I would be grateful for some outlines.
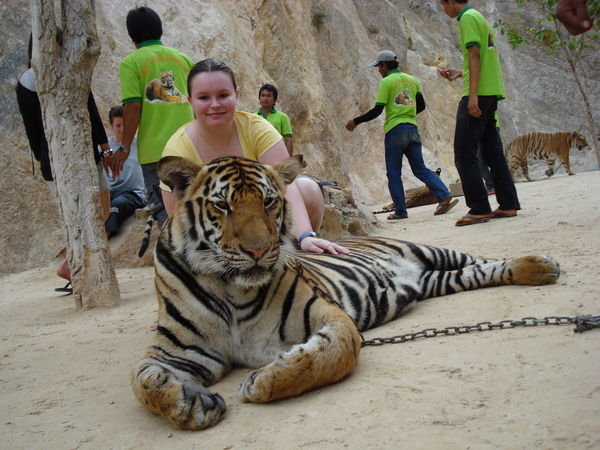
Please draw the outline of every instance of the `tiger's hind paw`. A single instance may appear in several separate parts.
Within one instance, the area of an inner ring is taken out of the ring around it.
[[[560,267],[558,262],[552,258],[544,256],[525,256],[513,260],[510,268],[513,284],[522,285],[528,285],[535,286],[539,285],[552,284],[556,282],[560,275]]]
[[[262,373],[264,369],[260,369],[254,371],[245,377],[245,378],[239,386],[238,393],[243,402],[264,403],[271,400],[271,389],[269,388],[270,380]]]

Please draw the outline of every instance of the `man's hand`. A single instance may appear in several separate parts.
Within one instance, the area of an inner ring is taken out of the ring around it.
[[[454,69],[438,69],[438,71],[439,75],[446,79],[450,81],[456,80],[458,78],[462,77],[462,72]]]
[[[112,174],[114,178],[118,177],[122,170],[123,170],[124,164],[130,154],[123,152],[119,151],[115,151],[109,159],[108,163],[110,167]]]
[[[593,26],[593,21],[589,16],[586,7],[586,0],[560,0],[558,6],[557,4],[556,16],[563,24],[570,34],[574,35],[578,35],[587,31]]]
[[[469,114],[473,117],[479,117],[483,114],[482,113],[478,106],[478,96],[474,95],[470,95],[472,96],[469,96],[468,105],[468,110]]]
[[[107,154],[109,153],[104,153],[103,160],[102,158],[102,163],[104,170],[107,173],[105,174],[109,174],[109,170],[111,166],[110,161],[112,157],[112,155]]]
[[[352,132],[357,126],[354,121],[353,118],[346,123],[346,128],[347,130]]]

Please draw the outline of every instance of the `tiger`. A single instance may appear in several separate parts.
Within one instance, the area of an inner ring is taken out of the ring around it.
[[[295,155],[270,166],[240,157],[221,157],[201,166],[179,157],[165,157],[159,162],[158,175],[173,191],[177,199],[173,212],[163,227],[155,248],[155,286],[158,303],[158,319],[153,343],[132,370],[131,383],[134,394],[142,405],[180,429],[197,430],[213,426],[223,419],[227,408],[220,394],[207,389],[222,379],[236,366],[254,369],[241,382],[238,391],[241,402],[263,403],[294,396],[344,379],[356,368],[361,348],[361,332],[398,318],[409,304],[433,297],[491,286],[508,285],[542,285],[556,282],[560,273],[558,261],[544,256],[529,256],[497,261],[480,259],[455,251],[383,237],[350,238],[339,242],[351,250],[351,254],[317,254],[300,252],[291,233],[290,206],[284,198],[285,190],[305,165],[301,155]]]
[[[528,181],[533,181],[528,172],[527,157],[529,156],[533,159],[545,159],[549,168],[545,171],[546,177],[551,177],[555,172],[554,166],[556,158],[559,158],[569,175],[575,175],[570,166],[569,154],[570,148],[575,147],[582,151],[588,144],[585,136],[577,132],[564,132],[552,133],[532,132],[519,136],[508,144],[505,152],[510,171],[513,178],[519,167]]]
[[[176,102],[180,102],[187,101],[186,97],[180,93],[174,83],[174,76],[172,71],[160,72],[160,79],[153,79],[147,84],[146,91],[146,96],[149,101]]]
[[[422,186],[420,187],[406,190],[405,197],[406,208],[411,208],[434,204],[439,202],[431,192],[427,186]],[[377,211],[376,213],[380,213],[393,212],[395,209],[395,204],[393,202],[384,206],[381,211]],[[440,177],[441,172],[441,168],[437,168],[435,172],[434,172],[436,176]]]

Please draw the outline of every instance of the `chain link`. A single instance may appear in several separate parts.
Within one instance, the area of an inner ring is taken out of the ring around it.
[[[441,329],[437,328],[428,328],[420,331],[384,338],[380,337],[367,340],[361,334],[362,342],[362,347],[401,343],[440,336],[451,336],[475,332],[508,329],[519,327],[534,327],[540,325],[564,325],[575,324],[574,332],[583,332],[595,328],[600,328],[600,315],[585,315],[581,316],[548,316],[543,318],[527,317],[517,320],[506,319],[495,323],[487,321],[472,325],[450,326]],[[316,295],[320,295],[328,301],[343,309],[341,305],[326,291],[322,289],[316,281],[306,276],[303,265],[298,259],[289,265],[311,288]]]
[[[309,285],[315,294],[319,295],[326,299],[329,302],[334,304],[343,309],[340,303],[334,300],[332,296],[327,291],[323,290],[317,282],[311,278],[307,277],[304,271],[304,268],[302,264],[299,260],[295,260],[293,264],[290,264],[291,268],[297,273],[299,277]]]
[[[526,317],[519,320],[503,320],[495,323],[489,322],[481,322],[475,325],[450,326],[442,329],[434,328],[429,328],[416,332],[408,333],[385,338],[375,338],[362,341],[362,346],[379,346],[385,344],[394,344],[407,342],[425,338],[430,338],[440,336],[451,336],[474,332],[495,330],[510,329],[518,327],[532,327],[540,325],[561,325],[576,324],[574,332],[581,332],[600,327],[600,315],[592,316],[549,316],[542,319],[533,317]]]

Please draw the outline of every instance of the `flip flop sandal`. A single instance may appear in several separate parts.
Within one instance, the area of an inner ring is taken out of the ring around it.
[[[446,213],[452,209],[459,201],[458,199],[454,199],[446,203],[439,203],[434,213],[434,215],[441,215]]]
[[[409,217],[405,216],[401,216],[395,213],[391,213],[387,218],[387,220],[397,220],[406,219]]]
[[[517,213],[516,212],[512,213],[503,212],[502,210],[495,210],[490,214],[490,218],[494,219],[516,217]]]
[[[487,222],[490,220],[490,216],[479,216],[465,215],[458,220],[455,225],[459,227],[464,226]]]
[[[73,293],[73,289],[71,285],[71,284],[70,280],[64,287],[60,288],[54,288],[55,292],[62,292],[67,293],[64,295],[69,295]]]

